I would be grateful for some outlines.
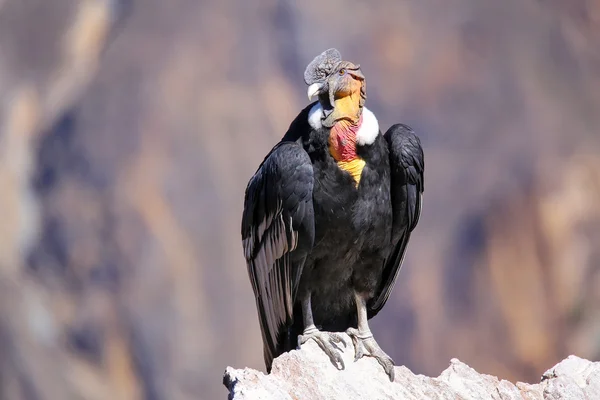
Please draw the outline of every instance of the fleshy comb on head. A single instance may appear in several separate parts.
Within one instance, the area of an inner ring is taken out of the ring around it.
[[[305,84],[310,85],[317,82],[321,82],[325,80],[342,60],[340,52],[334,48],[330,48],[314,58],[312,62],[307,67],[304,73]]]

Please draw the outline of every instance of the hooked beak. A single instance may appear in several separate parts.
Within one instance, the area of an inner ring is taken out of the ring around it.
[[[321,83],[312,83],[308,88],[307,94],[308,96],[309,102],[315,95],[319,94],[323,87],[323,84]]]

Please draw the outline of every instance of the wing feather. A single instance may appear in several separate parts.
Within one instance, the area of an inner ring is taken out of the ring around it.
[[[419,139],[411,128],[403,124],[397,124],[390,127],[384,136],[388,144],[390,156],[391,178],[391,192],[393,212],[392,247],[390,254],[385,262],[380,286],[375,296],[369,304],[369,317],[375,316],[385,304],[390,295],[402,265],[411,233],[415,228],[419,220],[422,207],[422,195],[424,191],[424,155]]]
[[[312,202],[313,172],[309,156],[300,145],[294,142],[281,142],[267,156],[250,181],[246,190],[242,223],[242,241],[249,274],[256,300],[264,346],[265,362],[269,370],[273,358],[280,353],[287,329],[293,321],[293,305],[305,258],[312,247],[314,239],[314,218]]]

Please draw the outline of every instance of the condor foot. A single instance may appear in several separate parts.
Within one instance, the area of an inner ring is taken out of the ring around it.
[[[328,356],[335,367],[341,370],[345,368],[344,362],[341,356],[341,349],[336,345],[342,343],[346,348],[346,344],[341,335],[331,332],[326,332],[318,330],[317,328],[313,326],[304,330],[303,334],[298,336],[298,342],[299,346],[307,342],[308,340],[313,339]]]
[[[389,377],[390,381],[394,382],[394,362],[390,356],[389,356],[383,351],[375,340],[370,332],[362,333],[357,329],[353,328],[349,328],[346,332],[351,338],[355,348],[355,362],[366,355],[376,358],[379,363],[384,369],[386,373]]]

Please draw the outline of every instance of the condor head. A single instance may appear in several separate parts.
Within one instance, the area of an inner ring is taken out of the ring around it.
[[[323,108],[322,125],[330,128],[338,121],[344,119],[356,124],[360,118],[366,97],[366,80],[359,66],[351,62],[342,60],[339,52],[333,48],[327,50],[315,58],[307,67],[304,74],[305,82],[309,85],[308,92],[309,101],[316,95]]]

